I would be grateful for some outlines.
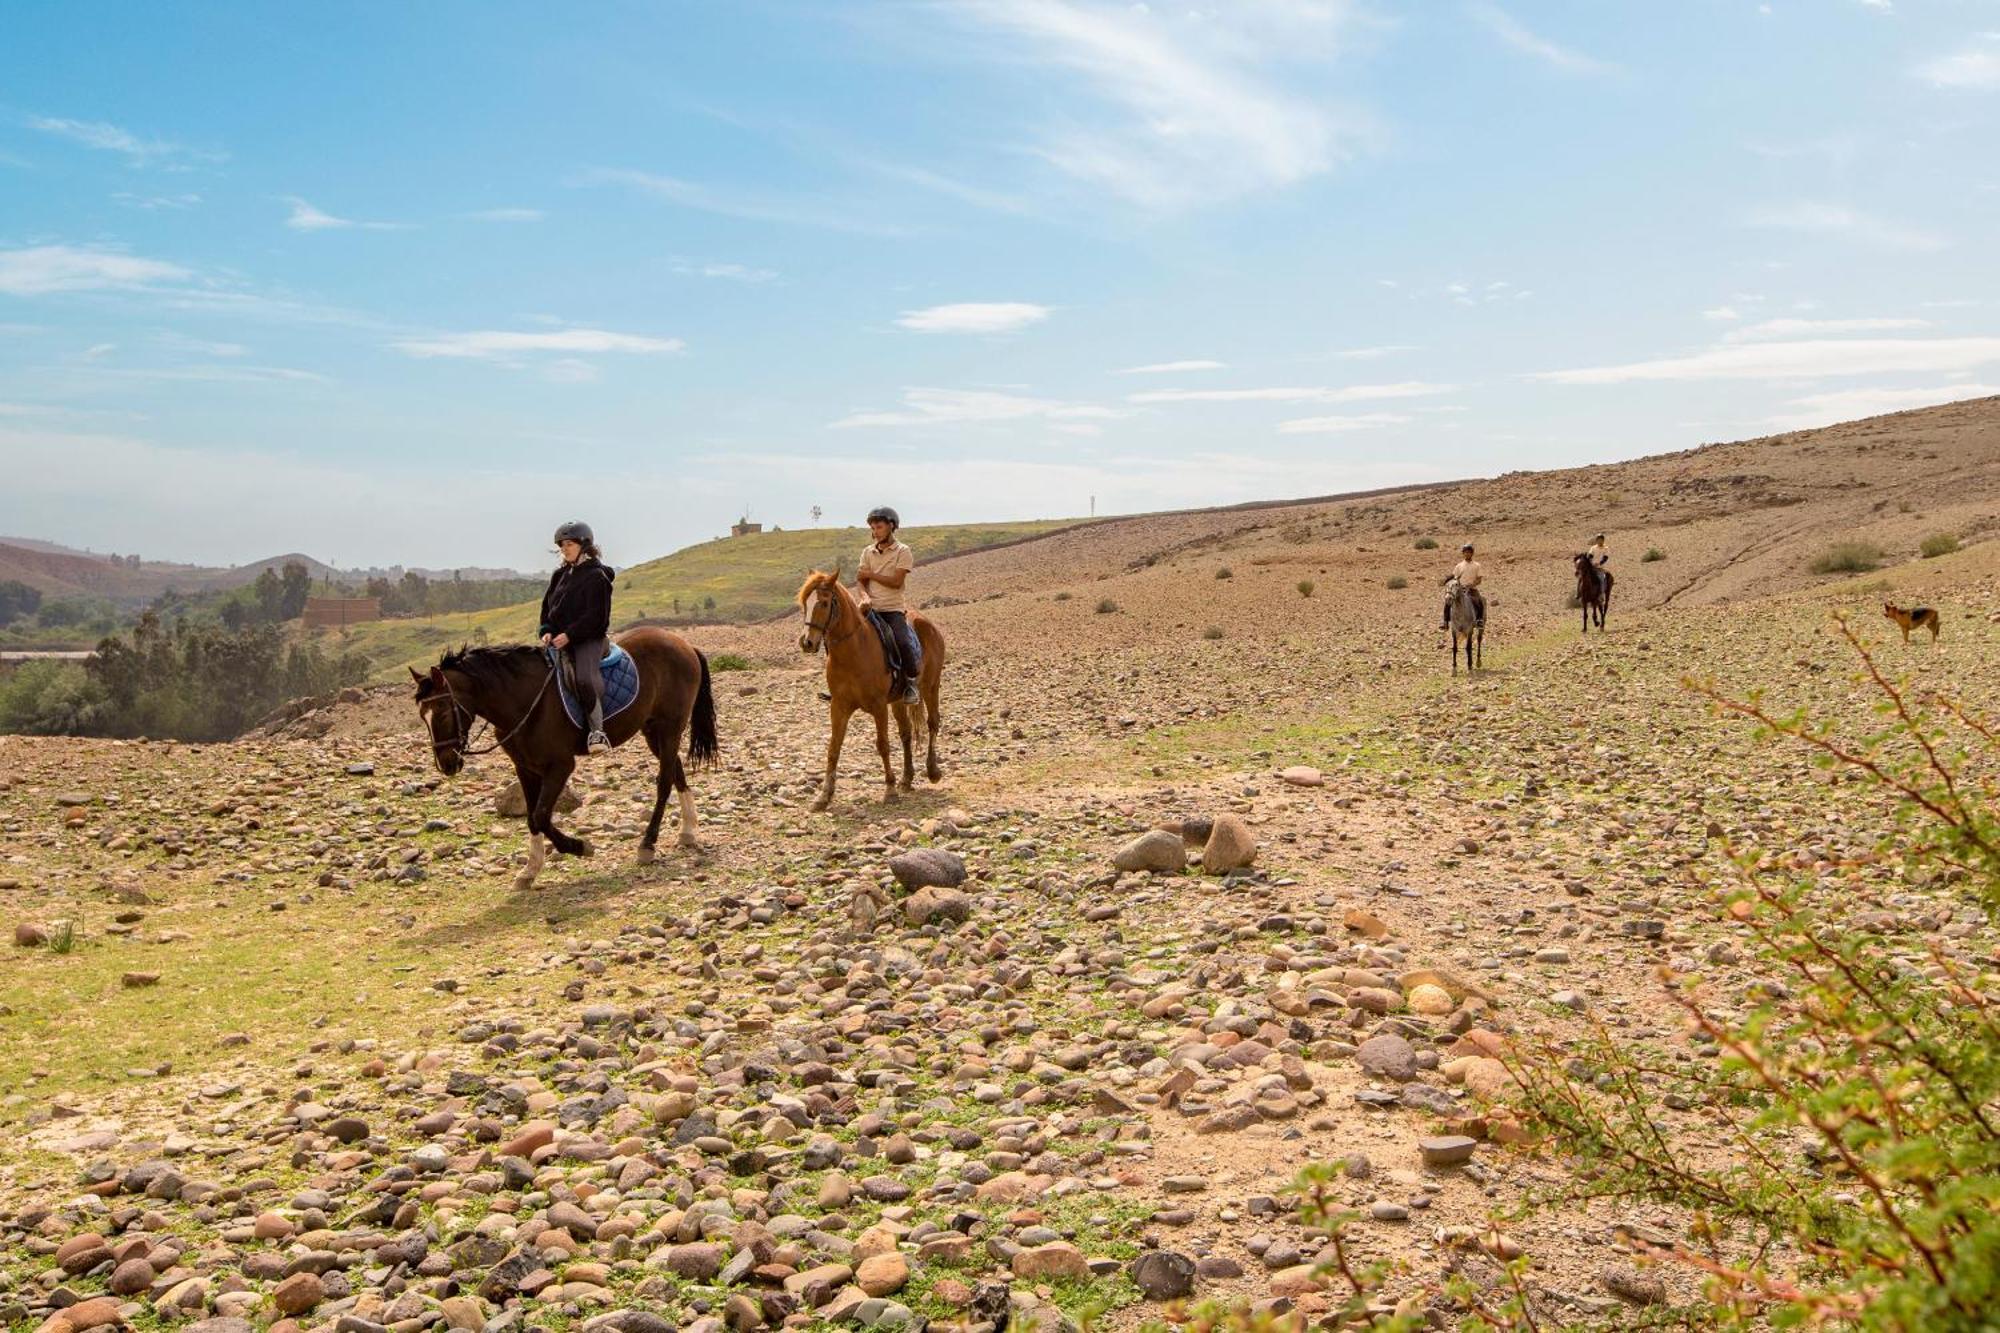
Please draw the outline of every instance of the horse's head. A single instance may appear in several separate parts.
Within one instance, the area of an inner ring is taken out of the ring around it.
[[[415,683],[415,702],[429,732],[434,761],[440,772],[447,777],[455,776],[463,768],[473,715],[459,700],[441,665],[432,667],[427,675],[410,668],[410,673]]]
[[[809,654],[819,651],[826,643],[830,632],[840,615],[842,598],[839,593],[840,565],[833,572],[814,570],[801,586],[796,598],[804,621],[799,643],[802,652]]]

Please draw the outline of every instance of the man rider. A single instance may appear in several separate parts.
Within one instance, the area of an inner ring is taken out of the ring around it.
[[[896,537],[901,522],[895,509],[883,505],[869,512],[867,521],[873,541],[863,551],[857,576],[864,611],[871,610],[887,624],[902,660],[900,697],[905,704],[918,702],[917,680],[921,671],[922,649],[906,614],[906,581],[915,564],[912,549]]]
[[[1474,546],[1468,542],[1460,548],[1461,559],[1454,568],[1450,577],[1457,579],[1462,587],[1470,592],[1474,603],[1476,622],[1479,627],[1483,628],[1486,612],[1486,602],[1479,587],[1483,577],[1483,569],[1474,557]],[[1447,596],[1444,606],[1441,628],[1449,629],[1451,620],[1451,600]]]
[[[552,575],[541,606],[540,643],[568,654],[572,667],[578,705],[588,710],[586,750],[596,754],[609,747],[603,721],[601,660],[607,655],[614,570],[603,563],[590,526],[573,520],[558,527],[554,539],[562,555],[562,563]]]

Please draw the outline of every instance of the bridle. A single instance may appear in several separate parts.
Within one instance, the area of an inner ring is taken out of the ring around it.
[[[551,666],[538,692],[514,727],[479,750],[471,748],[476,723],[486,720],[457,700],[448,676],[440,669],[435,677],[444,688],[444,700],[450,704],[457,727],[456,734],[444,741],[438,741],[433,730],[431,744],[435,756],[441,758],[446,752],[455,751],[461,759],[487,754],[503,746],[523,729],[534,714],[554,677],[556,668]],[[431,714],[426,710],[440,701],[437,695],[419,702],[418,707],[429,729]]]
[[[860,629],[858,624],[850,627],[837,637],[832,636],[831,631],[834,622],[839,619],[839,594],[832,585],[821,584],[818,595],[820,601],[826,608],[827,613],[824,620],[815,620],[809,611],[806,620],[807,628],[819,636],[819,646],[827,650],[853,636]]]

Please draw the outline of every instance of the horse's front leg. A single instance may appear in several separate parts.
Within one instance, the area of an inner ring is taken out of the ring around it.
[[[877,748],[883,768],[885,788],[883,800],[887,802],[896,800],[896,780],[890,756],[888,707],[884,704],[878,704],[872,715],[875,723]]]
[[[528,837],[527,863],[514,879],[514,888],[518,891],[526,891],[532,888],[544,864],[545,850],[538,813],[542,784],[542,775],[516,764],[516,772],[526,808],[525,821]]]
[[[831,708],[831,725],[824,780],[820,794],[810,808],[814,811],[825,811],[830,804],[835,788],[837,768],[845,734],[852,711],[852,707],[836,699]]]
[[[543,775],[542,792],[534,810],[539,811],[541,828],[550,843],[559,854],[583,857],[590,856],[595,849],[587,841],[572,837],[556,828],[552,822],[556,804],[574,768],[574,760],[565,758],[555,769]]]

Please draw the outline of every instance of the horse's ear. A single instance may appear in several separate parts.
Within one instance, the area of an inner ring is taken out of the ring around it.
[[[428,678],[417,672],[414,667],[406,667],[414,682],[421,685]]]
[[[833,581],[837,584],[842,581],[844,570],[844,557],[837,560],[834,569],[832,573]]]

